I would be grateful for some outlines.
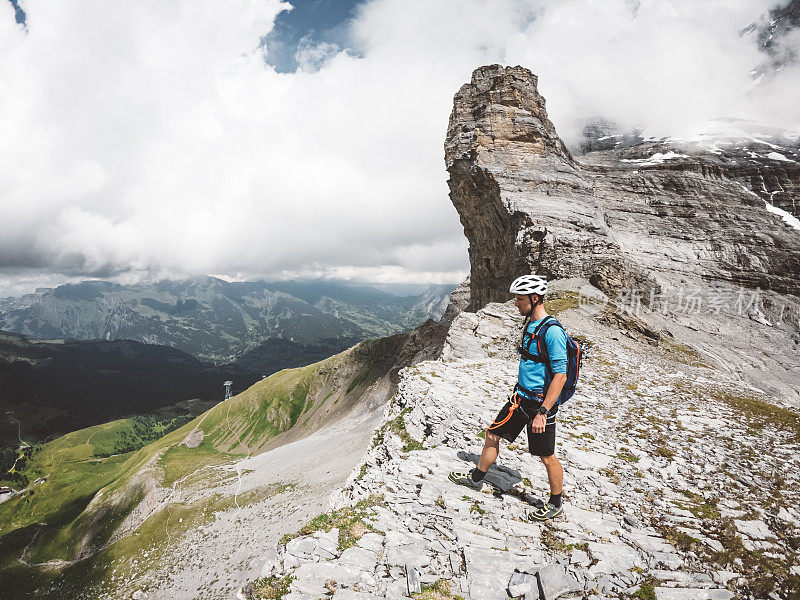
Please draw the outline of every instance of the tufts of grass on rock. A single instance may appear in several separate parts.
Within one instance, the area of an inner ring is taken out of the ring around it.
[[[247,583],[242,591],[247,600],[280,600],[289,593],[290,586],[293,579],[293,575],[288,575],[280,578],[275,576],[266,577]]]
[[[412,438],[406,429],[404,417],[410,412],[411,408],[406,408],[396,417],[390,421],[386,422],[378,431],[373,438],[373,447],[383,442],[383,441],[388,430],[399,437],[403,443],[403,451],[406,452],[425,449],[423,443]]]
[[[634,463],[638,462],[639,458],[632,453],[627,447],[622,446],[616,456],[620,459],[627,462]]]
[[[423,585],[420,592],[412,594],[413,600],[465,600],[462,596],[452,594],[451,588],[452,584],[450,580],[444,579],[438,579],[433,585]]]
[[[790,432],[798,443],[800,440],[800,413],[751,397],[738,396],[724,391],[715,391],[714,398],[725,403],[744,417],[743,421],[750,423],[755,429],[760,430],[767,426]]]
[[[666,458],[671,461],[674,459],[675,454],[672,450],[667,447],[662,445],[655,449],[655,455]]]
[[[761,551],[748,551],[731,518],[722,518],[713,534],[723,545],[724,551],[710,553],[710,560],[723,567],[727,567],[747,574],[747,589],[753,597],[761,598],[769,596],[773,592],[777,593],[779,597],[789,600],[800,600],[800,578],[790,572],[790,563],[777,557],[769,556]],[[737,567],[735,563],[737,559],[741,561],[742,567]]]
[[[482,509],[481,505],[476,501],[475,500],[470,508],[470,513],[475,512],[481,515],[485,514],[487,512],[486,511],[483,507]]]
[[[703,546],[700,540],[671,526],[660,526],[658,529],[665,539],[677,549],[682,552],[702,552]]]
[[[350,507],[346,507],[338,510],[320,514],[307,523],[297,533],[284,535],[279,542],[284,545],[294,538],[303,535],[309,535],[316,531],[329,531],[335,527],[339,529],[339,549],[343,550],[352,546],[367,532],[383,533],[373,527],[367,519],[367,509],[373,506],[383,505],[384,499],[382,495],[372,495]]]
[[[718,510],[716,500],[707,500],[699,494],[684,489],[681,493],[690,501],[688,504],[682,504],[681,508],[688,510],[697,518],[704,519],[718,519],[720,516],[720,511]]]
[[[548,314],[552,315],[557,317],[560,312],[569,309],[577,308],[579,305],[579,293],[572,291],[557,291],[549,293],[544,302],[545,308]]]
[[[646,579],[640,586],[638,590],[634,593],[632,597],[641,600],[656,600],[655,589],[655,581],[652,579]]]

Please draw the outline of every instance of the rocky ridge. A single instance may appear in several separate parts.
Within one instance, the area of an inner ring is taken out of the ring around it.
[[[331,494],[331,510],[279,544],[277,558],[265,562],[260,579],[243,588],[238,597],[275,597],[279,589],[284,600],[407,598],[484,599],[513,598],[639,598],[712,600],[734,598],[797,598],[800,587],[797,452],[800,429],[797,415],[761,402],[754,390],[702,363],[693,354],[656,348],[636,336],[604,323],[603,315],[570,305],[571,294],[563,292],[550,311],[561,305],[560,320],[583,341],[586,353],[580,389],[559,415],[558,452],[565,469],[566,517],[543,525],[526,521],[525,516],[535,498],[547,497],[545,469],[527,454],[522,437],[518,444],[504,444],[481,493],[447,482],[449,470],[472,468],[483,444],[479,436],[515,383],[517,363],[512,350],[520,320],[510,304],[491,304],[476,313],[462,313],[453,320],[441,358],[403,369],[399,388],[361,465],[353,471],[345,487]]]
[[[445,148],[452,200],[459,213],[470,243],[472,303],[478,309],[490,301],[502,300],[503,283],[519,272],[541,272],[553,278],[583,276],[612,297],[633,282],[647,291],[673,287],[690,277],[702,285],[717,282],[798,295],[797,271],[800,260],[797,235],[765,209],[762,201],[733,181],[712,172],[659,168],[643,169],[631,164],[616,168],[580,162],[568,152],[547,116],[544,100],[537,91],[537,77],[525,68],[494,65],[476,69],[469,84],[462,86],[454,100]]]
[[[800,402],[800,233],[749,187],[762,191],[758,180],[781,188],[784,207],[793,208],[797,195],[795,154],[749,166],[720,158],[725,152],[700,147],[678,160],[659,155],[649,142],[573,156],[560,140],[537,90],[537,77],[526,68],[492,65],[478,68],[455,96],[445,146],[451,199],[459,214],[470,246],[470,310],[478,310],[490,302],[506,300],[507,283],[520,273],[533,272],[553,278],[583,277],[610,298],[627,305],[659,335],[684,341],[706,353],[716,366],[797,407]]]

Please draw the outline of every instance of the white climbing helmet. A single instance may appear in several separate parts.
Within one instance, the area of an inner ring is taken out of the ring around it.
[[[510,293],[523,295],[536,294],[543,297],[547,291],[547,282],[545,277],[537,275],[524,275],[514,280],[510,287]]]

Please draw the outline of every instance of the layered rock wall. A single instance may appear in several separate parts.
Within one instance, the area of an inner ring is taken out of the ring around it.
[[[469,310],[476,311],[491,302],[508,300],[508,283],[523,273],[539,273],[551,279],[582,278],[604,292],[620,309],[636,312],[650,330],[700,351],[720,369],[739,375],[748,385],[797,407],[800,399],[800,232],[766,209],[764,200],[749,189],[743,171],[732,180],[715,153],[672,161],[652,152],[652,144],[641,144],[642,158],[621,160],[618,149],[575,158],[565,147],[548,117],[535,75],[525,68],[493,65],[479,68],[455,96],[445,146],[451,200],[458,211],[468,240],[471,265]],[[763,173],[770,165],[763,163],[757,176],[781,181],[782,173]],[[783,193],[791,195],[794,188],[787,184]]]
[[[656,293],[675,291],[690,279],[700,285],[722,283],[798,296],[800,289],[800,233],[785,226],[779,218],[765,210],[762,199],[714,169],[686,170],[581,164],[568,152],[547,115],[544,100],[537,90],[537,77],[525,68],[494,65],[479,68],[455,96],[445,146],[451,198],[459,213],[470,244],[472,309],[477,309],[492,301],[505,300],[508,282],[521,273],[536,272],[552,278],[584,277],[613,298],[627,288],[637,287],[645,299]]]

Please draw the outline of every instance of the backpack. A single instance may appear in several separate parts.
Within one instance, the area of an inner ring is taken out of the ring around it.
[[[523,328],[522,336],[517,350],[524,360],[531,360],[545,365],[545,373],[544,390],[546,391],[552,381],[554,375],[551,368],[545,336],[548,329],[552,326],[561,327],[565,332],[566,338],[567,364],[566,381],[558,398],[555,405],[560,405],[567,401],[574,394],[578,379],[581,363],[582,354],[580,345],[568,335],[559,321],[548,315],[535,329],[533,335],[529,336],[526,349],[524,342],[528,325],[530,321],[526,318]],[[535,338],[538,355],[530,353],[530,347]]]

